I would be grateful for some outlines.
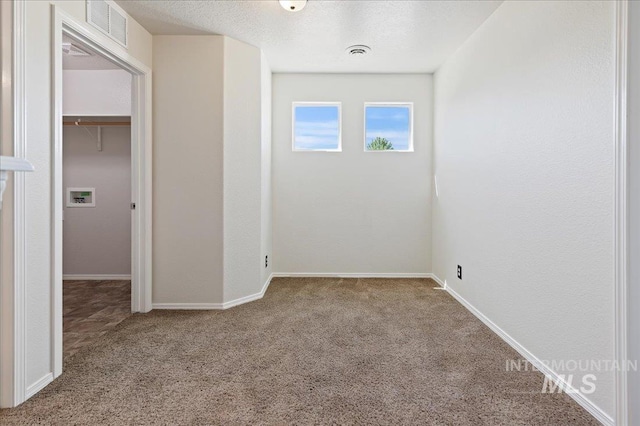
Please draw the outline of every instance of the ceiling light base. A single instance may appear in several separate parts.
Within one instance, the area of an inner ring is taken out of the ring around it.
[[[280,5],[286,10],[292,12],[297,12],[301,10],[306,6],[307,0],[279,0]]]

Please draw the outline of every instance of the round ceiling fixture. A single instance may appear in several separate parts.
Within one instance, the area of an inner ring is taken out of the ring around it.
[[[364,55],[370,52],[371,50],[372,49],[368,46],[364,45],[354,45],[347,48],[346,51],[349,55],[353,55],[358,56]]]
[[[297,12],[301,10],[306,6],[307,0],[279,0],[280,5],[286,10],[292,12]]]

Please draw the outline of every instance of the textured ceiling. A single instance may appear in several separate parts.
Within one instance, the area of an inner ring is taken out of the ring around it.
[[[304,9],[298,12],[284,11],[276,0],[158,1],[121,0],[117,3],[153,34],[223,34],[258,47],[264,51],[274,72],[433,72],[483,23],[503,1],[426,1],[310,0]],[[364,44],[372,47],[372,52],[364,56],[348,56],[344,49],[353,44]]]
[[[63,69],[68,70],[97,70],[120,69],[120,67],[106,59],[82,44],[66,36],[63,36],[63,42],[67,43],[71,43],[80,47],[91,54],[91,56],[71,56],[63,53]]]

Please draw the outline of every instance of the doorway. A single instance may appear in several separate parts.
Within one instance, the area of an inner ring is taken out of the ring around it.
[[[130,277],[125,273],[114,272],[100,276],[104,271],[92,274],[94,278],[108,278],[101,280],[104,286],[116,285],[108,281],[130,281],[130,309],[113,308],[123,313],[147,312],[151,310],[151,229],[152,224],[151,207],[151,70],[127,53],[126,49],[115,45],[82,23],[78,22],[54,5],[54,14],[52,64],[53,84],[53,192],[53,242],[52,253],[53,284],[52,319],[54,334],[52,346],[54,378],[62,374],[64,342],[63,331],[64,327],[63,318],[64,274],[74,275],[73,270],[64,271],[73,266],[64,260],[65,238],[65,215],[68,203],[90,204],[101,205],[101,194],[95,186],[67,186],[65,182],[64,151],[64,128],[68,127],[77,132],[84,132],[85,138],[93,137],[93,155],[113,148],[119,131],[121,139],[125,132],[129,137],[129,164],[130,180],[128,201],[124,207],[129,213],[130,246],[120,258],[129,260]],[[121,112],[109,113],[101,110],[92,116],[88,113],[70,110],[65,111],[64,96],[64,49],[72,49],[70,44],[89,52],[95,60],[106,61],[113,69],[126,73],[129,80],[129,115]],[[115,298],[120,302],[129,298],[126,290],[121,290]],[[69,211],[89,210],[93,207],[70,207]],[[85,278],[82,273],[75,273],[76,278]],[[112,144],[107,148],[109,137]]]
[[[47,4],[51,20],[46,19],[47,25],[36,32],[41,36],[36,43],[39,47],[46,46],[46,55],[27,55],[27,37],[32,31],[25,31],[27,16],[27,2],[1,2],[1,25],[3,52],[11,52],[3,57],[3,74],[10,76],[8,90],[2,90],[3,105],[9,101],[12,114],[9,128],[14,133],[11,139],[13,156],[25,157],[28,129],[37,129],[37,138],[50,144],[50,155],[46,157],[47,177],[48,202],[40,204],[50,218],[47,228],[51,231],[47,250],[42,250],[49,259],[49,278],[41,282],[44,292],[37,294],[46,305],[36,313],[28,308],[26,278],[29,266],[26,259],[27,231],[25,216],[25,202],[30,195],[22,178],[16,179],[11,189],[15,215],[6,216],[11,220],[3,222],[13,235],[13,241],[2,240],[11,245],[8,253],[9,263],[3,264],[0,330],[2,341],[2,353],[0,357],[0,406],[13,407],[19,405],[40,391],[62,373],[63,365],[63,174],[63,55],[63,36],[67,36],[91,49],[131,74],[131,203],[135,204],[135,210],[131,210],[131,312],[147,312],[151,310],[152,268],[152,193],[151,108],[152,92],[151,69],[137,58],[141,56],[139,50],[134,55],[77,15],[71,15],[58,4]],[[47,61],[47,70],[37,73],[42,84],[42,102],[48,103],[49,119],[38,122],[32,118],[28,123],[26,100],[27,58],[35,58],[38,66]],[[37,313],[40,342],[38,354],[28,347],[28,324]],[[42,376],[34,379],[27,374],[35,354],[41,362]],[[44,8],[38,5],[37,9],[39,18],[44,18]],[[49,78],[50,88],[43,78],[46,74]],[[43,31],[49,34],[43,38]]]
[[[131,158],[131,89],[132,75],[87,46],[63,34],[62,52],[63,56],[63,168],[63,360],[84,348],[95,344],[96,340],[131,315],[132,218],[131,211]]]

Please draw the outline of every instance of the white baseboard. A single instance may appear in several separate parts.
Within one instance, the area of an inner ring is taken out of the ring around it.
[[[331,272],[327,273],[307,272],[283,272],[279,273],[274,273],[272,277],[318,277],[341,278],[432,278],[434,274],[428,273],[347,273]]]
[[[47,374],[29,386],[26,391],[25,400],[27,400],[36,394],[43,389],[49,384],[53,381],[54,377],[53,378],[53,373],[47,373]]]
[[[440,279],[439,277],[432,273],[431,273],[429,277],[430,278],[436,282],[439,286],[446,290],[447,286],[445,282]]]
[[[590,400],[562,378],[554,371],[541,361],[528,350],[498,326],[450,287],[443,284],[442,285],[449,294],[479,319],[503,340],[508,344],[537,369],[545,375],[561,385],[568,395],[572,398],[594,417],[604,425],[611,426],[615,425],[614,419],[607,414]],[[438,277],[433,278],[438,282],[442,282]]]
[[[223,303],[152,303],[152,309],[155,310],[214,310],[219,310],[223,309]]]
[[[222,303],[153,303],[151,308],[162,310],[222,310],[231,308],[243,304],[260,299],[264,296],[272,279],[275,274],[271,274],[263,285],[263,286],[260,292]]]
[[[87,274],[83,275],[79,274],[63,274],[63,280],[89,280],[87,281],[94,280],[109,281],[116,280],[131,280],[131,274]]]

